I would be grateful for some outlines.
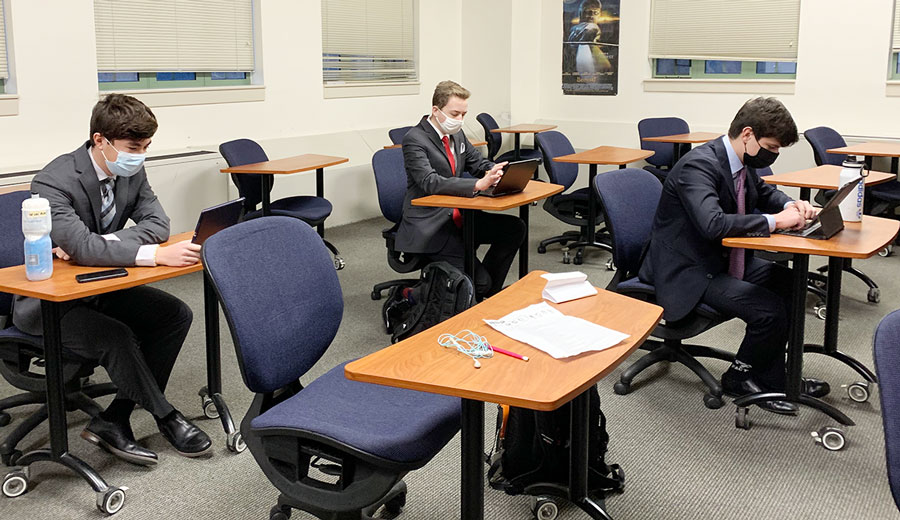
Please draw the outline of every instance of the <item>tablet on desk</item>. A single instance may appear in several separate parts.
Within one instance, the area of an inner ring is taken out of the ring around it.
[[[478,195],[492,197],[516,193],[523,191],[533,176],[540,161],[537,159],[528,159],[509,163],[504,168],[504,173],[498,182],[493,186],[480,192]]]
[[[237,223],[240,217],[244,198],[243,197],[202,210],[196,226],[194,234],[192,239],[192,243],[202,245],[207,238],[220,231]]]

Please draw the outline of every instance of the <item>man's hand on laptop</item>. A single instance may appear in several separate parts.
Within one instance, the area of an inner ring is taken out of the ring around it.
[[[485,190],[495,185],[499,181],[503,174],[503,168],[509,163],[506,161],[495,164],[490,170],[486,172],[484,176],[476,182],[475,189],[477,191]]]
[[[190,240],[185,240],[165,247],[159,246],[156,253],[156,264],[176,267],[186,267],[197,263],[200,259],[200,254],[201,246],[197,244],[193,244]]]
[[[796,207],[792,204],[787,206],[784,210],[774,215],[776,229],[799,229],[804,227],[806,223],[806,219]]]
[[[814,208],[808,201],[801,200],[792,202],[792,206],[807,220],[815,218],[818,213],[818,209]]]

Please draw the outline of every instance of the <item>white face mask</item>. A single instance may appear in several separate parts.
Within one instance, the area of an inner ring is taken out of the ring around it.
[[[438,119],[438,124],[444,132],[451,135],[457,133],[461,130],[463,125],[463,122],[464,121],[452,118],[442,111],[443,110],[438,109],[439,112],[445,116],[445,120],[442,122]]]

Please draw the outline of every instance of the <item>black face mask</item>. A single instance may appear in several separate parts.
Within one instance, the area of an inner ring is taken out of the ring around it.
[[[743,161],[745,165],[755,169],[759,169],[768,167],[772,165],[778,157],[780,153],[773,152],[759,145],[759,143],[754,134],[754,138],[759,146],[759,150],[756,156],[752,156],[745,152],[743,156]]]

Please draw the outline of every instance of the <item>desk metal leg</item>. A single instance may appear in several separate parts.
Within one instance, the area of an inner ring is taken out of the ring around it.
[[[602,505],[589,496],[589,425],[589,390],[577,396],[571,403],[570,432],[569,491],[569,500],[588,514],[593,520],[612,520]]]
[[[519,133],[514,133],[514,160],[518,162],[521,158],[520,140],[521,134]]]
[[[324,177],[323,179],[324,169],[322,168],[316,168],[316,196],[320,198],[324,198]],[[324,238],[324,222],[317,225],[317,231],[320,236]]]
[[[205,272],[203,276],[204,296],[204,306],[206,341],[207,386],[200,389],[199,394],[202,399],[203,414],[212,419],[219,418],[226,434],[226,444],[231,451],[240,452],[244,450],[244,444],[239,432],[236,431],[232,417],[222,394],[220,342],[219,325],[219,309],[218,300],[212,285]]]
[[[594,188],[594,180],[597,174],[597,164],[589,164],[589,181],[588,186],[589,190],[588,207],[588,223],[586,235],[586,240],[573,243],[568,245],[569,249],[582,250],[587,247],[596,247],[611,252],[612,248],[609,244],[603,243],[596,240],[596,234],[595,227],[597,210],[596,191]],[[576,254],[575,265],[582,263],[582,255],[580,251]]]
[[[529,243],[528,239],[529,229],[529,208],[530,204],[524,204],[519,207],[519,215],[525,225],[526,233],[523,241],[520,247],[519,254],[519,277],[520,279],[527,275],[528,271],[528,265]]]
[[[264,216],[270,216],[271,213],[270,204],[271,191],[273,186],[274,178],[273,174],[260,174],[261,190],[262,214]]]
[[[463,221],[464,260],[464,273],[469,276],[473,284],[475,283],[475,241],[474,218],[475,214],[474,210],[465,209],[460,210]]]
[[[483,520],[484,514],[484,409],[482,401],[462,399],[461,428],[461,520]]]

